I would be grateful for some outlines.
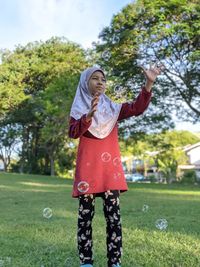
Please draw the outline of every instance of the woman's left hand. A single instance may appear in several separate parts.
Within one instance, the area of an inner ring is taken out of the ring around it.
[[[155,65],[150,65],[150,67],[151,68],[147,69],[142,66],[140,66],[142,69],[146,78],[146,81],[145,86],[146,90],[150,92],[153,84],[155,81],[158,75],[160,75],[161,71],[165,69],[164,65],[153,64]]]
[[[150,65],[150,67],[151,68],[147,69],[142,66],[140,66],[142,69],[147,80],[147,82],[154,83],[158,75],[160,75],[160,74],[164,67],[164,65],[153,64],[155,65]]]

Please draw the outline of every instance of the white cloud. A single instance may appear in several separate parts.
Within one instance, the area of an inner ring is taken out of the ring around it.
[[[193,132],[200,132],[200,125],[199,123],[195,124],[188,122],[182,122],[180,121],[175,123],[176,127],[176,130],[187,130]]]
[[[70,40],[81,44],[85,47],[90,46],[92,42],[97,40],[98,35],[103,26],[109,25],[111,19],[113,14],[111,10],[108,10],[110,2],[106,7],[107,0],[97,1],[89,0],[85,1],[81,0],[15,0],[17,3],[17,9],[15,13],[17,19],[15,23],[14,18],[10,18],[13,22],[13,29],[10,30],[8,39],[4,34],[1,46],[7,43],[9,48],[19,43],[23,45],[36,40],[45,40],[50,38],[53,36],[65,36]],[[131,2],[126,0],[122,0],[126,2]],[[18,24],[14,25],[18,20]],[[109,1],[113,3],[113,0]]]

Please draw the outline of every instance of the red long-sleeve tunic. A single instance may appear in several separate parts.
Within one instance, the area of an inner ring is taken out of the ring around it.
[[[70,118],[69,133],[69,137],[74,138],[80,138],[77,156],[75,176],[73,187],[72,197],[77,197],[82,194],[100,193],[109,190],[120,190],[121,193],[128,190],[120,158],[120,153],[118,141],[118,129],[117,122],[111,133],[106,138],[100,139],[93,136],[88,130],[88,129],[92,122],[86,122],[86,115],[83,115],[80,119],[76,120],[72,117]],[[123,103],[121,109],[118,119],[118,121],[128,118],[132,116],[137,116],[143,113],[148,106],[151,98],[151,92],[146,91],[143,87],[136,100],[131,103]]]

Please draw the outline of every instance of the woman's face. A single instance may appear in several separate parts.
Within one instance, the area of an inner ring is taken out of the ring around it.
[[[106,86],[106,80],[102,72],[100,71],[95,71],[91,76],[88,82],[88,87],[91,94],[93,97],[96,94],[100,95],[100,94],[105,92]]]

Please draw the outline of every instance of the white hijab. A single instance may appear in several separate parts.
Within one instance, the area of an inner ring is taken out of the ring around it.
[[[91,134],[96,137],[102,139],[106,137],[110,134],[116,123],[121,109],[122,104],[118,104],[111,101],[104,93],[100,95],[97,110],[94,114],[92,119],[92,123],[88,129]],[[87,69],[82,72],[73,103],[71,109],[70,116],[77,120],[81,118],[85,114],[89,112],[91,106],[92,96],[89,91],[88,87],[88,83],[91,76],[95,71],[101,71],[105,77],[104,72],[100,68],[96,67],[92,67]]]

